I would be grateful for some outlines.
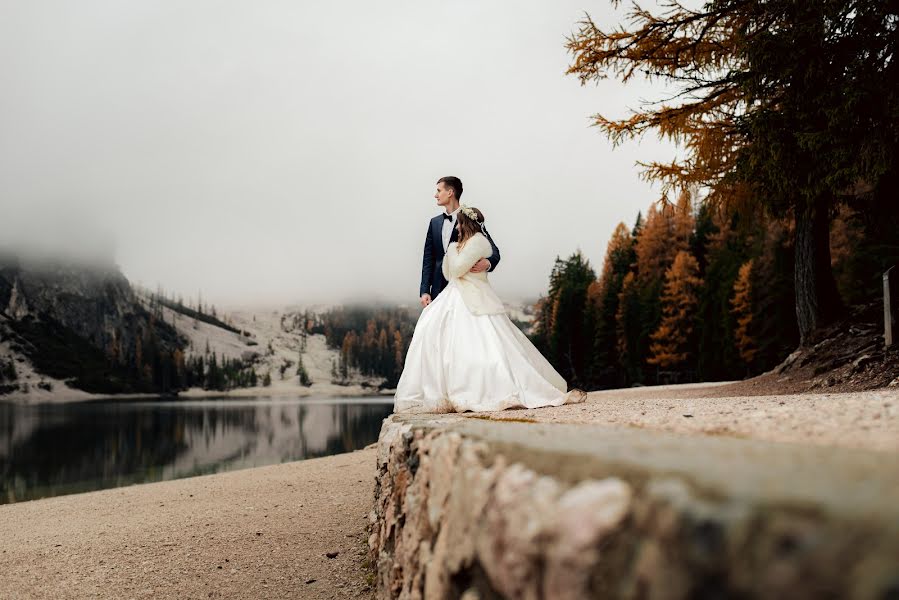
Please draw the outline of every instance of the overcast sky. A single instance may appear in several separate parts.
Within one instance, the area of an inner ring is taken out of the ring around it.
[[[673,149],[653,138],[614,149],[589,122],[594,112],[622,115],[640,99],[659,95],[647,84],[623,88],[615,82],[585,87],[564,72],[570,60],[563,43],[585,11],[606,27],[621,20],[605,0],[504,1],[358,0],[328,3],[291,0],[143,0],[0,0],[0,234],[6,242],[26,239],[68,250],[114,247],[115,261],[132,281],[227,305],[417,299],[424,237],[428,220],[438,212],[433,195],[438,177],[458,175],[466,186],[462,201],[482,209],[503,259],[491,280],[504,299],[535,298],[545,290],[554,258],[581,249],[598,272],[609,236],[619,220],[629,224],[660,192],[640,180],[636,159],[670,158]]]

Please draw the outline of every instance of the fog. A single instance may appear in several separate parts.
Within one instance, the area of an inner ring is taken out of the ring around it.
[[[563,44],[586,10],[605,27],[623,19],[604,2],[349,1],[338,3],[283,1],[238,2],[185,0],[181,2],[0,0],[0,244],[94,258],[108,253],[131,281],[224,306],[363,301],[417,301],[423,240],[429,218],[438,213],[433,194],[437,178],[455,174],[464,182],[463,202],[481,208],[503,258],[491,280],[504,300],[534,299],[545,290],[554,259],[580,249],[598,272],[609,236],[620,220],[632,225],[637,212],[659,197],[660,190],[640,180],[635,160],[670,159],[673,148],[652,138],[615,148],[591,125],[591,113],[619,115],[659,92],[645,82],[623,88],[613,80],[585,87],[564,72],[570,60]]]

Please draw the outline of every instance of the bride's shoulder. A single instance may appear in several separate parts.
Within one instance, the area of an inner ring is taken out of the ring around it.
[[[479,247],[483,248],[492,249],[492,247],[487,237],[481,232],[476,232],[472,237],[472,241],[474,241]]]

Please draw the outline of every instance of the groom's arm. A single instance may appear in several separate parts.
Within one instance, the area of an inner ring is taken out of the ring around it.
[[[486,259],[490,262],[490,267],[488,270],[488,272],[494,271],[500,260],[500,252],[489,233],[484,228],[484,232],[492,247],[492,252],[491,256]]]
[[[423,252],[422,273],[420,288],[420,296],[426,294],[430,294],[433,274],[433,260],[431,240],[431,225],[429,223],[426,235]]]

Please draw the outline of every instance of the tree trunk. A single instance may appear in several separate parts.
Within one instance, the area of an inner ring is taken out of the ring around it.
[[[833,322],[842,314],[843,306],[837,290],[831,267],[829,216],[827,208],[819,206],[797,208],[795,212],[795,305],[800,338],[800,347],[813,344],[815,331]]]

